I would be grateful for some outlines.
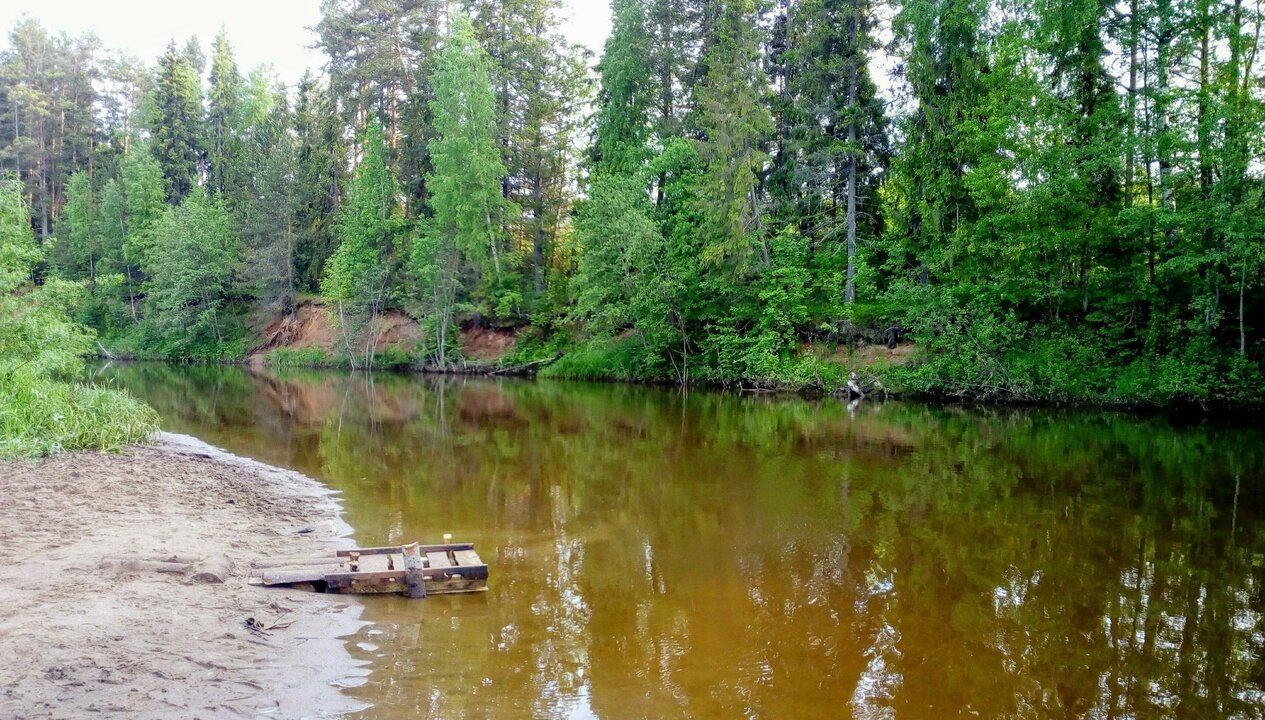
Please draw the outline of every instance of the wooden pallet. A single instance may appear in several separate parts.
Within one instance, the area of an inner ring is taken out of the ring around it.
[[[320,592],[367,594],[403,594],[414,598],[428,595],[483,592],[487,590],[488,568],[469,543],[426,545],[411,545],[347,549],[323,556],[267,559],[253,563],[248,579],[250,585],[308,587]]]

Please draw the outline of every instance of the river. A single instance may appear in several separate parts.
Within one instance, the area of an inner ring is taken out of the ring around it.
[[[105,367],[97,375],[128,389],[160,411],[164,429],[194,435],[229,451],[306,473],[341,491],[347,518],[362,546],[438,540],[443,532],[474,543],[491,568],[490,591],[479,596],[365,599],[367,627],[348,641],[373,672],[365,685],[348,691],[374,705],[364,718],[1046,718],[1050,717],[1259,718],[1265,713],[1265,434],[1251,425],[1103,413],[862,403],[599,385],[297,371],[254,373],[241,368],[135,364]]]

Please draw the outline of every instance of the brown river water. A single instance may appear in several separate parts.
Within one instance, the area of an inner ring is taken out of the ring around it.
[[[1130,415],[863,403],[851,410],[842,402],[598,385],[306,372],[252,373],[240,367],[111,366],[99,372],[159,409],[165,430],[188,433],[233,452],[304,472],[341,491],[347,518],[362,546],[438,539],[445,532],[474,543],[493,573],[486,595],[409,600],[391,597],[365,598],[367,626],[348,642],[372,672],[366,685],[347,691],[374,705],[363,718],[1259,718],[1265,715],[1265,432],[1247,422],[1182,421]]]

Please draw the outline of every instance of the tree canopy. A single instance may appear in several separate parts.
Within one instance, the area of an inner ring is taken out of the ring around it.
[[[346,328],[363,328],[366,338],[343,337],[339,353],[359,366],[373,363],[372,319],[387,311],[414,312],[427,330],[421,362],[449,366],[462,351],[459,330],[478,325],[528,329],[520,360],[570,352],[553,373],[729,384],[835,384],[852,363],[847,348],[885,338],[915,341],[912,362],[885,369],[903,388],[961,396],[1061,400],[1260,402],[1263,353],[1262,92],[1261,11],[1238,0],[1131,0],[1113,5],[1083,0],[901,0],[882,13],[868,0],[611,0],[612,30],[598,59],[564,38],[558,0],[426,2],[325,2],[317,33],[329,67],[287,88],[264,69],[238,70],[229,36],[220,30],[208,53],[196,39],[174,43],[146,70],[85,39],[51,34],[31,20],[18,23],[0,60],[0,160],[21,182],[37,242],[52,245],[32,279],[82,279],[88,295],[80,316],[110,338],[142,346],[211,306],[170,298],[189,259],[176,251],[193,218],[210,223],[206,236],[235,238],[230,272],[212,283],[220,357],[240,353],[251,308],[289,312],[297,294],[320,292]],[[168,207],[194,202],[196,212],[172,215],[156,206],[155,180]]]

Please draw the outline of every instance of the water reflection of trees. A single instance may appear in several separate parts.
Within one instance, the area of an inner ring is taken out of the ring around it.
[[[1215,426],[1178,427],[1165,419],[1020,411],[978,411],[898,405],[863,407],[854,419],[841,405],[613,387],[309,374],[262,376],[233,370],[131,366],[117,371],[122,382],[156,405],[172,426],[316,475],[341,489],[360,541],[372,543],[450,532],[476,539],[496,568],[491,597],[417,605],[392,601],[374,606],[385,655],[368,689],[381,715],[482,716],[498,706],[550,717],[583,710],[604,717],[720,716],[827,717],[1261,717],[1265,589],[1259,480],[1264,466],[1260,433]]]

